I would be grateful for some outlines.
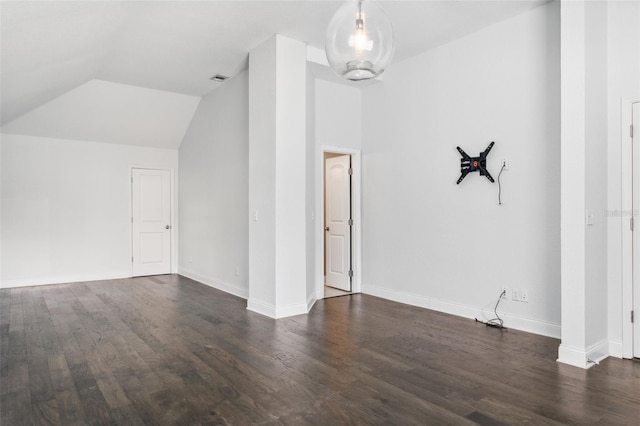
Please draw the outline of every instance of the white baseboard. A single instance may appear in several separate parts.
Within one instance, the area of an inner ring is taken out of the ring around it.
[[[564,344],[560,344],[558,350],[558,356],[557,360],[558,362],[574,366],[585,369],[591,366],[587,361],[586,351],[579,348],[573,347],[568,346]]]
[[[609,349],[609,355],[613,357],[619,358],[623,358],[623,345],[621,341],[612,341],[610,340],[608,345]]]
[[[247,309],[265,316],[272,318],[276,318],[275,306],[274,305],[261,302],[254,299],[247,299]]]
[[[267,316],[271,318],[278,319],[297,315],[308,314],[307,303],[301,304],[295,304],[283,306],[277,306],[253,299],[249,299],[247,303],[247,309],[260,314]]]
[[[471,319],[477,318],[483,307],[461,304],[410,293],[398,291],[375,285],[363,284],[363,293],[402,303],[446,313]],[[555,338],[560,338],[561,333],[561,329],[559,324],[534,319],[510,314],[501,314],[505,327],[533,333]]]
[[[316,303],[317,299],[315,292],[311,294],[310,294],[307,299],[307,313],[310,312],[315,303]]]
[[[276,306],[276,319],[288,317],[297,315],[306,314],[308,313],[307,302],[304,303],[287,305],[285,306]]]
[[[70,283],[109,280],[129,278],[131,277],[131,271],[117,270],[101,273],[63,275],[57,276],[41,277],[26,279],[15,279],[3,280],[0,283],[0,288],[13,288],[35,286]]]
[[[201,283],[225,292],[229,293],[247,300],[247,309],[275,319],[283,318],[296,315],[307,314],[316,300],[315,295],[311,295],[305,303],[282,306],[276,306],[253,299],[250,299],[248,289],[243,288],[236,285],[230,284],[217,279],[210,279],[181,268],[179,274]]]
[[[221,280],[208,278],[184,269],[185,268],[179,268],[179,274],[198,282],[217,289],[231,294],[244,299],[248,299],[248,289],[232,284],[227,283]]]
[[[603,340],[585,349],[574,347],[563,344],[559,344],[558,357],[557,361],[566,364],[585,369],[589,369],[590,368],[609,356],[609,341]]]
[[[592,365],[601,361],[605,359],[610,355],[609,346],[609,340],[605,339],[587,348],[586,352],[587,358],[587,363]]]

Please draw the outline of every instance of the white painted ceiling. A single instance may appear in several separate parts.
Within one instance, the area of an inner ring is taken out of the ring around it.
[[[0,5],[1,21],[1,91],[2,124],[7,123],[73,89],[91,80],[96,79],[200,97],[220,85],[208,79],[218,73],[233,76],[246,67],[248,52],[275,33],[303,41],[314,47],[323,48],[325,31],[329,19],[342,2],[330,0],[248,1],[241,0],[225,1],[2,1]],[[521,0],[417,1],[388,0],[379,2],[392,20],[396,33],[396,49],[394,63],[544,3],[549,0]]]
[[[62,139],[142,146],[169,149],[178,149],[199,104],[200,97],[151,89],[94,79],[77,87],[21,116],[4,125],[1,129],[3,133]]]

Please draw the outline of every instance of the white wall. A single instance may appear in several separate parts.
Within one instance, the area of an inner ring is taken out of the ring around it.
[[[276,79],[276,61],[275,54],[276,38],[272,37],[252,51],[249,56],[249,85],[251,89],[249,93],[249,196],[249,298],[253,298],[261,304],[269,306],[275,305],[275,152],[276,137],[275,84],[271,84]]]
[[[203,98],[179,150],[180,174],[180,256],[179,273],[244,298],[248,297],[248,78],[248,72],[243,72]]]
[[[586,319],[587,295],[586,259],[587,255],[585,215],[588,189],[586,180],[587,152],[586,132],[587,128],[587,71],[586,12],[584,2],[561,2],[561,210],[561,319],[562,323],[561,342],[558,351],[558,361],[585,368],[587,364],[587,323]],[[591,74],[590,83],[597,82]],[[593,52],[589,48],[589,56],[593,56]],[[588,118],[594,118],[592,112]]]
[[[306,147],[304,142],[307,136],[306,129],[306,72],[306,45],[302,42],[277,35],[276,62],[277,69],[275,82],[276,88],[276,133],[275,166],[275,218],[276,304],[276,317],[293,315],[307,312],[306,279],[307,270],[305,248],[306,250]]]
[[[323,193],[323,176],[324,158],[323,149],[341,152],[348,152],[361,149],[362,139],[362,96],[360,88],[316,78],[314,87],[315,104],[315,135],[314,158],[313,162],[315,179],[315,216],[317,220],[315,224],[314,240],[315,248],[315,276],[316,291],[318,298],[322,298],[324,290],[324,244],[325,234],[324,230]],[[354,259],[354,273],[356,284],[361,273],[358,269],[357,248],[357,240],[352,247]],[[361,171],[356,163],[354,170]],[[360,224],[355,224],[357,232]],[[355,238],[361,233],[355,232]],[[358,174],[353,177],[358,180]],[[354,192],[355,197],[359,195]]]
[[[250,272],[248,309],[276,318],[308,312],[306,249],[307,216],[306,183],[306,142],[308,135],[306,128],[307,105],[306,98],[307,79],[306,58],[306,46],[301,42],[277,34],[249,53],[249,209],[251,217],[249,228],[249,264]]]
[[[559,13],[557,3],[552,3],[515,17],[390,67],[380,84],[363,89],[362,101],[363,117],[363,232],[364,292],[469,317],[482,317],[480,311],[485,306],[488,318],[502,286],[529,290],[529,303],[505,301],[500,305],[508,326],[554,336],[560,335],[560,302],[559,223],[560,217],[559,176]],[[459,146],[473,156],[484,150],[490,141],[496,142],[488,162],[489,171],[497,178],[501,158],[509,158],[509,170],[502,174],[502,206],[498,205],[498,187],[476,173],[468,176],[460,185],[456,185],[460,170],[460,157],[455,148]]]
[[[129,277],[131,272],[130,231],[131,167],[164,168],[177,172],[178,154],[176,150],[171,150],[4,134],[2,138],[2,287]],[[175,262],[177,250],[172,255]]]
[[[330,146],[354,149],[360,149],[362,138],[362,110],[361,89],[345,85],[338,84],[324,80],[316,79],[315,85],[316,109],[315,119],[316,123],[316,140],[317,146]]]
[[[316,218],[315,204],[316,190],[315,165],[316,161],[315,157],[316,153],[316,131],[315,114],[316,110],[315,79],[307,63],[306,84],[306,140],[305,155],[306,159],[305,170],[305,183],[306,187],[305,191],[306,213],[306,262],[307,266],[306,277],[306,294],[308,309],[310,309],[313,303],[323,295],[316,293],[316,235],[319,222]]]
[[[606,215],[607,207],[607,171],[603,161],[607,155],[607,4],[603,2],[586,3],[585,17],[586,33],[585,79],[586,85],[585,99],[586,105],[585,112],[586,124],[585,133],[586,153],[585,160],[586,166],[585,181],[586,185],[585,202],[589,213],[593,215],[592,224],[587,226],[585,238],[586,250],[585,298],[586,347],[599,354],[608,353],[607,322],[607,225]]]

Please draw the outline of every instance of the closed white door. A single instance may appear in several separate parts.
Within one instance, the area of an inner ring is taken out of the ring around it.
[[[169,170],[139,169],[132,169],[132,276],[140,276],[166,274],[171,273],[171,176]]]
[[[640,227],[640,218],[636,216],[636,212],[640,210],[640,135],[640,103],[633,103],[632,118],[633,132],[632,136],[633,158],[633,214],[634,220],[633,243],[633,314],[634,318],[633,325],[633,356],[640,359]]]
[[[351,195],[350,172],[350,155],[342,155],[325,160],[325,188],[326,192],[325,211],[325,284],[345,291],[351,291]]]

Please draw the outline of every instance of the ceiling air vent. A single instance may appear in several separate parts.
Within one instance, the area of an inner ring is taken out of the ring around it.
[[[210,80],[217,82],[223,82],[229,78],[229,77],[224,75],[218,74],[217,74],[210,78]]]

